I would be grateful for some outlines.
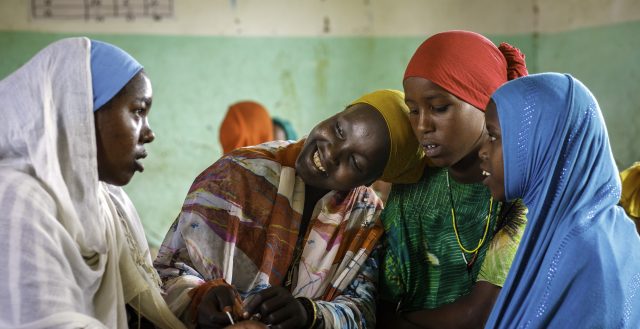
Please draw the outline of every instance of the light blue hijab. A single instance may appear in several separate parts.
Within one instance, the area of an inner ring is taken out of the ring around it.
[[[101,41],[91,40],[91,71],[93,98],[93,110],[94,112],[110,100],[139,72],[143,69],[143,66],[130,55],[123,50],[113,45]]]
[[[528,224],[507,279],[485,328],[640,328],[640,240],[634,225],[617,204],[621,194],[621,185],[610,147],[605,123],[596,100],[583,83],[568,75],[546,73],[520,78],[507,83],[497,90],[492,97],[496,104],[502,132],[505,186],[506,199],[522,198],[528,209]]]

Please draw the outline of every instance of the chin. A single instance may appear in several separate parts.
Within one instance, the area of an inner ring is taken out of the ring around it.
[[[124,186],[128,184],[130,182],[134,175],[134,173],[126,173],[128,174],[124,174],[117,177],[112,177],[103,179],[99,179],[102,181],[111,185],[118,186]]]
[[[429,161],[436,167],[447,168],[451,166],[452,164],[448,161],[446,159],[440,158],[428,158]]]

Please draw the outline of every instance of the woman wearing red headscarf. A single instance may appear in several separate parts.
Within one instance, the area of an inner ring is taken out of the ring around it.
[[[430,161],[420,181],[414,184],[394,185],[382,216],[386,237],[380,282],[380,304],[378,308],[378,327],[466,328],[483,327],[508,272],[526,221],[526,210],[522,204],[502,204],[493,200],[488,189],[482,185],[483,173],[479,167],[478,149],[487,137],[484,127],[484,110],[493,92],[507,81],[527,74],[523,53],[504,42],[498,48],[488,39],[476,33],[464,31],[448,31],[431,36],[416,51],[409,63],[404,76],[405,103],[409,106],[412,129]]]

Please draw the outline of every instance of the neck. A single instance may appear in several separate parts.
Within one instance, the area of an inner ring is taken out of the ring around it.
[[[459,183],[465,184],[469,184],[481,182],[483,180],[482,171],[480,168],[480,160],[478,156],[477,150],[472,152],[456,163],[448,168],[449,173],[452,179]]]
[[[329,190],[320,189],[309,185],[305,185],[305,196],[304,207],[302,215],[302,223],[306,225],[309,221],[312,214],[315,206],[319,200],[329,192]]]

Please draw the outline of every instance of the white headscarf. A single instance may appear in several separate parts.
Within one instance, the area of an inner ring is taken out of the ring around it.
[[[21,68],[0,82],[0,210],[0,223],[3,227],[0,236],[0,327],[27,328],[58,327],[119,328],[128,326],[124,303],[129,303],[158,326],[166,328],[183,328],[181,324],[168,309],[162,298],[138,215],[125,193],[119,188],[98,182],[95,129],[93,119],[90,59],[90,39],[72,38],[55,42],[40,52]]]

